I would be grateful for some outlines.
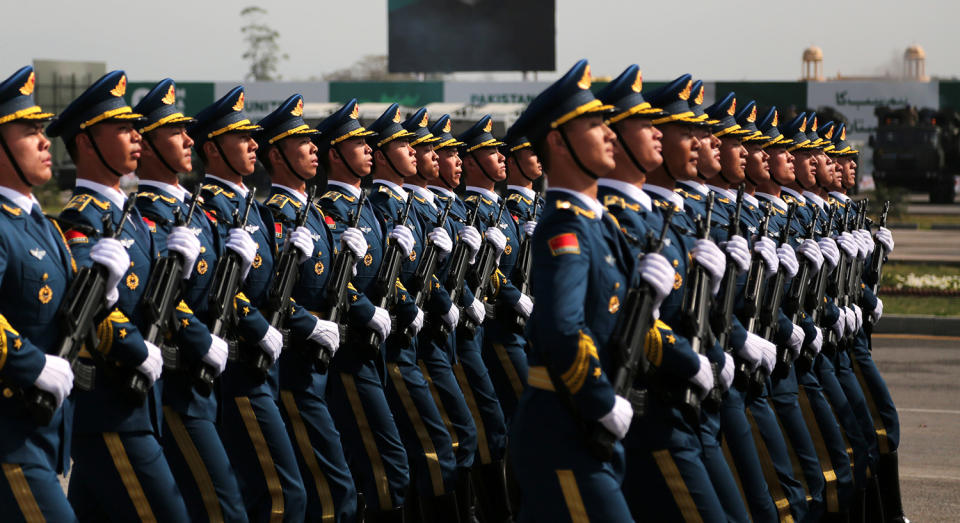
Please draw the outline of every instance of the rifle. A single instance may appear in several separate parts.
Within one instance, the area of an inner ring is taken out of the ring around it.
[[[825,265],[818,275],[813,288],[814,293],[808,293],[804,305],[805,310],[811,315],[811,319],[818,327],[824,330],[822,323],[822,317],[824,310],[824,298],[830,272]],[[837,204],[832,204],[830,208],[824,231],[822,233],[822,237],[828,238],[832,235],[834,218],[837,211]],[[833,331],[827,327],[828,333],[824,332],[824,338],[823,343],[827,344],[827,335]],[[816,224],[816,215],[812,221]]]
[[[427,298],[431,295],[430,283],[439,262],[439,252],[434,242],[428,242],[420,257],[420,261],[407,287],[408,292],[416,305],[423,310]],[[440,228],[446,221],[453,203],[453,198],[449,198],[443,210],[439,212],[435,227]],[[403,333],[397,333],[404,345],[409,344],[414,336],[412,329],[408,326]]]
[[[682,323],[690,341],[691,347],[697,354],[705,354],[707,349],[714,341],[709,320],[712,299],[710,279],[704,268],[693,261],[687,270],[686,286],[683,301],[683,316]],[[692,424],[698,423],[701,403],[700,394],[691,383],[684,383],[681,389],[681,403],[679,407],[685,418]],[[712,192],[707,198],[704,216],[696,218],[698,240],[709,238],[714,200],[714,195]],[[709,403],[705,406],[711,409],[719,408],[719,404]]]
[[[474,270],[467,275],[467,280],[475,297],[481,300],[485,297],[490,278],[496,269],[497,257],[493,245],[484,241],[473,265]],[[465,338],[472,338],[478,326],[464,314],[460,319],[459,330],[464,334]],[[501,197],[497,214],[490,213],[488,224],[488,228],[498,226],[506,203],[506,198]],[[477,201],[478,209],[481,202]],[[486,317],[492,317],[489,313]]]
[[[883,247],[879,242],[875,240],[875,249],[871,261],[869,271],[867,275],[872,282],[871,289],[874,294],[878,292],[880,280],[882,279],[882,269],[884,261]],[[879,227],[886,227],[888,215],[890,207],[890,201],[886,201],[883,206],[883,210],[879,218]]]
[[[744,294],[745,303],[744,308],[744,313],[747,320],[745,327],[747,331],[756,334],[760,329],[760,301],[763,295],[766,279],[764,273],[764,261],[759,254],[753,253],[751,265],[748,272]],[[766,379],[762,366],[759,366],[756,371],[751,374],[748,386],[748,393],[754,395],[761,395]],[[764,204],[763,213],[757,233],[758,238],[766,237],[768,229],[771,210],[769,204]]]
[[[519,289],[522,294],[530,295],[530,274],[532,266],[531,242],[532,238],[525,235],[520,243],[516,266],[515,264],[513,283]],[[515,333],[522,334],[524,331],[526,323],[526,318],[518,312],[513,315],[512,328]],[[533,221],[536,217],[541,198],[539,191],[534,198],[534,205],[529,219]]]
[[[863,270],[866,262],[858,256],[851,259],[849,265],[844,288],[844,293],[843,304],[848,307],[853,304],[859,304],[862,296],[862,289],[860,284],[862,280]],[[853,230],[858,230],[863,228],[866,217],[866,213],[869,202],[869,199],[863,199],[858,206],[858,211],[854,219]],[[854,342],[856,332],[849,332],[842,338],[842,348],[847,349],[851,348]]]
[[[78,388],[91,391],[94,381],[94,369],[78,361],[79,351],[85,344],[92,349],[98,344],[96,319],[105,307],[107,268],[94,262],[93,265],[81,267],[72,281],[57,312],[58,321],[63,334],[53,354],[68,361],[76,372]],[[22,391],[22,398],[25,409],[34,423],[39,426],[49,425],[57,409],[56,400],[52,393],[31,386]],[[126,200],[119,225],[114,229],[110,214],[103,214],[103,238],[119,238],[131,212],[136,198],[131,197]],[[142,388],[149,389],[149,380],[138,371],[133,371],[127,384],[139,386],[142,379]],[[92,355],[99,354],[91,350]]]
[[[226,331],[236,320],[234,303],[242,282],[242,269],[243,261],[237,253],[227,249],[224,255],[218,260],[213,278],[209,300],[209,304],[211,323],[209,327],[211,333],[227,341],[229,346],[229,358],[234,361],[239,357],[235,340],[228,339]],[[254,205],[255,188],[251,188],[246,198],[246,205],[242,218],[238,209],[234,209],[233,214],[234,227],[241,228],[246,226],[251,209]],[[209,395],[209,389],[205,389],[203,385],[197,384],[199,391],[205,395]]]
[[[371,300],[377,307],[386,308],[394,301],[396,293],[396,281],[401,269],[401,264],[407,253],[403,253],[398,242],[388,237],[387,248],[376,276],[375,281],[371,287],[372,293]],[[378,354],[380,345],[385,340],[381,340],[376,332],[369,330],[360,341],[360,351],[369,356]],[[410,212],[414,198],[412,192],[407,197],[405,205],[398,218],[397,224],[401,226],[405,224]]]
[[[828,292],[836,298],[836,305],[839,307],[845,306],[846,284],[848,280],[848,272],[852,261],[843,249],[840,249],[840,258],[836,269],[829,283],[829,288]],[[825,333],[823,344],[823,350],[827,351],[828,355],[832,355],[839,347],[841,341],[832,329],[828,329]],[[841,234],[848,231],[853,225],[852,220],[855,224],[855,218],[851,220],[853,213],[848,209],[847,214],[838,221],[840,225],[838,231]]]
[[[183,291],[183,283],[182,272],[185,261],[181,253],[173,251],[157,260],[153,267],[150,279],[140,303],[142,313],[149,323],[143,334],[144,338],[163,350],[164,368],[174,371],[182,370],[178,347],[164,342],[164,335],[172,330],[175,320],[175,307],[182,297]],[[192,379],[204,383],[203,390],[209,391],[212,387],[216,374],[215,369],[208,363],[199,360]],[[195,196],[192,200],[185,218],[178,207],[174,210],[175,226],[180,227],[190,224],[196,211],[200,198]]]
[[[349,306],[347,295],[353,268],[358,259],[349,248],[343,248],[338,253],[333,263],[331,274],[327,281],[324,295],[325,299],[320,311],[320,316],[326,320],[340,324],[342,318]],[[366,192],[362,190],[356,208],[350,217],[349,228],[358,228],[362,212],[366,199]],[[344,329],[341,327],[341,345],[344,345]]]
[[[719,345],[726,352],[733,352],[730,343],[730,337],[732,326],[732,318],[737,290],[737,281],[738,277],[736,264],[728,259],[719,294],[720,304],[715,310],[710,320]],[[727,240],[730,240],[739,233],[740,219],[742,213],[745,184],[741,184],[738,189],[734,214],[727,226]],[[738,364],[734,382],[738,389],[743,390],[746,386],[748,380],[749,370],[747,364],[742,361]],[[721,398],[715,398],[711,401],[716,401]]]
[[[613,352],[620,361],[612,382],[615,394],[630,400],[633,405],[644,404],[644,392],[633,389],[637,375],[647,375],[650,371],[650,364],[646,357],[645,339],[653,323],[653,308],[655,293],[648,284],[641,279],[637,286],[630,288],[626,293],[617,323],[610,340]],[[606,461],[611,460],[616,437],[599,423],[592,423],[588,439],[592,452]],[[648,232],[646,253],[661,253],[675,208],[670,207],[663,216],[664,221],[659,236],[655,236],[652,230]],[[634,417],[640,417],[642,413],[635,410]]]
[[[784,312],[789,316],[792,323],[798,326],[804,312],[803,307],[809,287],[816,284],[810,281],[810,273],[812,269],[812,262],[803,256],[798,272],[791,285],[789,294],[784,305]],[[804,373],[811,368],[817,354],[806,343],[794,364]],[[804,240],[813,238],[816,226],[816,219],[812,219],[806,231]],[[812,205],[813,215],[817,216],[819,211],[818,206]]]
[[[777,319],[785,288],[787,284],[785,271],[780,270],[774,278],[773,285],[768,287],[768,296],[760,315],[761,331],[763,337],[772,343],[778,329]],[[791,352],[784,347],[778,347],[777,360],[771,376],[780,379],[786,377],[792,363]],[[786,222],[780,231],[779,240],[779,246],[788,245],[790,227],[795,216],[797,206],[792,202],[788,207]]]
[[[451,260],[447,278],[444,286],[455,306],[459,307],[458,303],[463,290],[464,281],[470,266],[470,248],[462,241],[458,241],[451,255]],[[435,340],[439,343],[447,340],[452,329],[441,321],[433,330],[435,334]],[[468,215],[466,226],[470,227],[474,226],[481,206],[477,205]]]

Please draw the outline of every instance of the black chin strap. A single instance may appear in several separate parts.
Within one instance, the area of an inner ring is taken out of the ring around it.
[[[480,161],[477,157],[474,152],[469,153],[473,158],[478,167],[486,178],[495,184],[498,181],[489,175],[482,165]]]
[[[89,128],[84,130],[84,132],[88,137],[95,152],[102,164],[112,173],[119,178],[123,176],[124,174],[113,168],[106,160],[99,148]]]
[[[678,182],[677,178],[673,175],[665,159],[662,163],[662,167],[665,172],[675,183]]]
[[[641,172],[645,174],[647,173],[647,169],[644,168],[636,158],[633,152],[626,142],[623,138],[618,126],[613,128],[618,141],[623,149],[626,153],[628,157],[636,168]]]
[[[525,171],[524,170],[520,164],[520,162],[517,158],[516,155],[513,155],[514,160],[520,173],[522,177],[532,183],[536,182],[536,178],[532,178],[526,175]]]
[[[243,176],[230,162],[216,138],[211,139],[212,143],[213,142],[221,157],[225,163],[235,175],[241,177]]]
[[[703,182],[707,182],[708,180],[708,178],[704,176],[700,170],[698,169],[696,174],[698,178],[700,178]]]
[[[178,173],[166,160],[161,153],[155,146],[150,137],[148,133],[143,135],[144,142],[152,149],[154,153],[163,165],[172,173],[176,175]]]
[[[288,169],[297,178],[305,183],[307,182],[307,178],[301,176],[293,166],[284,152],[282,148],[279,144],[276,147]]]
[[[557,128],[557,129],[576,164],[583,172],[593,179],[596,180],[600,177],[591,171],[582,163],[567,136],[562,126]]]
[[[389,165],[396,175],[402,179],[406,177],[400,173],[398,169],[397,169],[387,153],[387,152],[382,149],[381,148],[381,152]],[[419,168],[417,173],[419,175]]]
[[[446,187],[452,191],[454,190],[454,187],[441,175],[437,177],[440,179],[441,183],[446,186]]]
[[[349,163],[346,158],[342,153],[337,145],[333,145],[334,150],[335,150],[350,174],[359,179],[364,177],[357,173]]]
[[[0,135],[0,145],[13,166],[16,173],[22,182],[28,187],[33,187],[34,185],[29,182],[23,173],[21,168],[9,148],[4,138]]]
[[[718,174],[727,184],[732,186],[733,185],[731,181],[725,176],[723,170],[721,169],[718,173]]]

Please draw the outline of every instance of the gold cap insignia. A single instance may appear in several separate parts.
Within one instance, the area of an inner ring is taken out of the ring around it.
[[[825,137],[829,140],[832,140],[833,134],[835,127],[836,126],[831,126],[826,133]]]
[[[752,108],[751,112],[747,118],[748,123],[749,122],[755,122],[756,120],[757,114],[757,110],[755,104]]]
[[[772,121],[772,126],[774,127],[778,127],[778,113],[775,109]]]
[[[698,89],[697,93],[695,97],[694,102],[699,105],[703,103],[704,98],[705,88],[702,84]]]
[[[806,119],[804,119],[801,123],[799,130],[801,132],[806,132]]]
[[[811,131],[815,132],[816,131],[818,126],[817,122],[817,118],[818,117],[814,116],[812,122],[809,127]]]
[[[483,129],[484,132],[488,133],[492,131],[492,120],[488,120]]]
[[[291,115],[296,116],[302,116],[303,114],[303,100],[304,99],[300,98],[297,103],[295,107],[291,112]]]
[[[727,114],[731,116],[734,116],[736,112],[736,98],[732,99],[730,107],[728,109]]]
[[[445,122],[443,129],[443,133],[447,133],[451,132],[451,123],[449,119]]]
[[[125,75],[121,75],[120,79],[116,87],[111,90],[110,93],[117,97],[121,97],[125,95],[126,89],[127,80]]]
[[[22,95],[28,96],[32,94],[34,90],[35,86],[35,73],[31,72],[27,80],[23,86],[19,90]]]
[[[161,100],[161,102],[167,105],[171,105],[175,103],[175,89],[174,85],[170,85],[166,94]]]
[[[427,127],[429,118],[428,117],[428,113],[424,111],[423,117],[419,123],[419,127]]]
[[[840,140],[845,141],[846,137],[846,128],[844,127],[841,131]]]
[[[682,89],[678,95],[678,98],[682,100],[689,100],[691,94],[692,86],[692,80],[688,80],[685,87]]]
[[[580,79],[577,83],[578,87],[585,90],[590,88],[592,83],[590,66],[591,65],[587,64],[584,70],[583,74]]]
[[[357,104],[358,105],[354,105],[353,109],[350,115],[351,120],[352,119],[359,119],[359,105]]]
[[[402,121],[399,109],[399,108],[400,107],[396,108],[395,113],[393,117],[393,122],[397,123],[401,123]]]
[[[233,106],[232,108],[233,110],[238,112],[243,110],[244,108],[244,92],[241,92],[236,102]]]
[[[642,71],[638,70],[634,81],[631,88],[634,92],[640,93],[642,90],[642,86],[643,80],[642,75]]]

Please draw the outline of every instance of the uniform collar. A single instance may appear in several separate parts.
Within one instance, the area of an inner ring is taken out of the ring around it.
[[[851,198],[845,194],[839,192],[833,191],[832,191],[827,194],[844,203],[848,202]]]
[[[594,212],[598,220],[603,214],[603,207],[599,201],[582,193],[565,188],[559,187],[553,187],[548,189],[548,192],[560,192],[572,195],[585,207],[589,210]]]
[[[388,187],[405,201],[407,198],[407,192],[400,186],[394,183],[384,179],[377,179],[372,183],[384,185]]]
[[[328,180],[328,186],[335,186],[344,190],[352,197],[359,197],[360,195],[361,189],[353,185],[338,181],[332,180]]]
[[[471,186],[467,185],[467,191],[474,192],[479,194],[491,200],[495,203],[499,203],[499,196],[494,192],[487,189],[475,186]]]
[[[825,205],[826,202],[818,195],[812,192],[808,191],[804,191],[803,195],[810,202],[815,204],[822,209]]]
[[[757,192],[756,196],[770,202],[774,205],[778,207],[783,210],[787,210],[788,206],[782,199],[774,195],[766,193],[761,192]]]
[[[628,196],[640,204],[646,212],[652,209],[651,199],[645,192],[633,184],[619,180],[603,178],[598,181],[598,185],[608,187],[616,190]]]
[[[782,187],[782,191],[785,191],[799,201],[805,203],[807,199],[802,194],[788,187]]]
[[[434,201],[435,195],[429,189],[410,184],[404,184],[403,188],[411,191],[420,197],[424,199],[436,210],[436,205]]]
[[[679,181],[678,183],[681,187],[690,189],[698,192],[707,197],[709,190],[706,185],[697,181]]]
[[[723,188],[713,185],[708,184],[705,186],[722,197],[727,198],[732,201],[735,201],[736,197],[735,193],[734,193],[728,189]]]
[[[6,197],[8,199],[18,207],[28,213],[32,211],[34,204],[39,205],[38,201],[32,193],[28,196],[4,186],[0,186],[0,196]]]
[[[433,191],[437,192],[444,196],[448,198],[456,196],[454,192],[445,187],[438,186],[432,185],[428,185],[428,188]]]
[[[677,208],[682,209],[684,208],[684,199],[678,194],[664,187],[650,184],[645,184],[643,190],[649,193],[652,193],[656,196],[658,196],[673,203]]]
[[[536,193],[531,189],[526,187],[515,185],[508,185],[507,188],[508,190],[512,190],[522,195],[528,199],[534,199]]]
[[[276,188],[281,189],[288,193],[292,196],[298,201],[302,204],[306,203],[306,195],[297,190],[281,184],[273,183],[272,187]]]
[[[139,187],[147,186],[159,189],[180,201],[183,202],[190,193],[180,185],[173,185],[154,180],[139,180]]]
[[[241,199],[245,199],[249,190],[244,185],[238,185],[224,179],[208,173],[204,177],[215,180],[225,185],[230,188],[236,193],[238,194]]]
[[[126,195],[120,191],[112,187],[107,186],[85,179],[78,178],[76,181],[76,187],[83,187],[103,195],[119,208],[123,207],[126,200]]]
[[[760,207],[758,199],[754,196],[744,192],[743,195],[743,199],[748,203],[754,206],[755,207]]]

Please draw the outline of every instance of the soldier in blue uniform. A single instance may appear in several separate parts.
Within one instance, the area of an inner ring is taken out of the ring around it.
[[[258,156],[273,180],[270,196],[265,206],[274,214],[277,243],[285,246],[289,244],[297,251],[299,276],[292,298],[318,318],[317,327],[320,331],[319,348],[293,340],[280,356],[280,403],[307,492],[307,520],[353,521],[357,515],[357,494],[336,428],[326,402],[327,373],[317,369],[317,356],[326,351],[335,354],[340,345],[339,326],[321,317],[319,312],[327,299],[325,289],[337,250],[322,212],[314,200],[307,209],[306,184],[316,176],[318,167],[317,148],[312,139],[318,132],[303,121],[303,97],[295,93],[257,124],[264,129],[256,134]],[[366,244],[359,230],[354,229],[339,238],[346,249],[353,247],[353,253],[359,260],[366,251]],[[296,227],[298,215],[307,212],[304,226]]]
[[[596,179],[614,169],[613,135],[600,116],[611,108],[596,99],[590,91],[591,77],[587,60],[582,60],[532,101],[521,117],[524,134],[530,138],[551,182],[544,210],[533,237],[533,294],[538,303],[529,320],[530,358],[529,382],[517,407],[511,429],[510,447],[523,497],[519,517],[521,521],[580,521],[591,520],[628,521],[632,519],[621,485],[626,465],[622,444],[615,440],[610,462],[597,457],[588,449],[584,427],[599,425],[621,440],[628,431],[634,413],[629,401],[615,394],[608,376],[616,370],[607,343],[617,321],[619,304],[638,269],[613,217],[605,216],[602,205],[596,200]]]
[[[49,136],[61,136],[77,168],[77,187],[59,218],[78,265],[96,263],[110,267],[107,321],[99,327],[100,346],[81,353],[81,359],[98,362],[92,390],[77,392],[72,454],[74,461],[68,495],[79,520],[142,519],[185,520],[189,515],[158,441],[160,430],[160,387],[151,387],[144,402],[135,406],[116,378],[136,371],[152,385],[161,376],[162,364],[160,349],[142,337],[139,329],[146,326],[146,319],[137,306],[145,290],[157,249],[147,225],[137,212],[132,212],[118,239],[96,239],[103,234],[104,216],[118,228],[126,196],[119,188],[121,175],[135,171],[141,150],[141,138],[134,125],[142,118],[125,103],[126,77],[123,71],[114,71],[102,77],[75,99],[48,129]],[[183,313],[187,321],[197,321],[190,313]],[[111,284],[120,280],[115,293]]]
[[[337,351],[328,373],[327,399],[332,416],[341,434],[341,441],[357,489],[362,497],[367,521],[401,521],[410,477],[406,453],[386,397],[382,353],[371,359],[351,346],[350,340],[345,340],[343,350]],[[335,242],[347,234],[356,213],[360,213],[358,227],[367,246],[352,282],[356,296],[351,296],[347,320],[349,333],[372,330],[383,340],[391,333],[390,312],[374,305],[365,294],[374,282],[384,253],[388,236],[393,233],[382,226],[369,202],[358,208],[362,180],[370,174],[373,165],[372,150],[364,139],[375,134],[360,125],[357,101],[351,100],[318,126],[320,133],[316,138],[319,160],[327,174],[328,190],[319,201]]]
[[[0,288],[6,298],[0,306],[0,423],[3,427],[0,448],[0,462],[3,474],[0,478],[0,512],[15,521],[47,520],[52,521],[77,521],[56,475],[68,469],[72,424],[73,402],[68,397],[73,387],[74,377],[70,362],[52,353],[63,334],[55,318],[76,269],[72,257],[58,226],[46,218],[32,192],[32,187],[45,184],[52,178],[50,144],[42,127],[55,116],[44,111],[34,102],[35,76],[32,66],[24,66],[0,84],[0,202]],[[37,426],[29,417],[16,390],[26,390],[33,386],[54,396],[57,408],[49,425]]]
[[[429,386],[417,362],[419,339],[415,336],[422,326],[425,315],[406,293],[398,294],[397,318],[398,336],[388,337],[385,344],[387,395],[411,465],[411,490],[419,496],[419,515],[416,511],[417,504],[407,503],[410,518],[419,517],[429,521],[443,521],[457,518],[456,487],[456,466],[451,437],[431,393]],[[414,198],[412,206],[417,206],[416,197],[401,186],[406,179],[417,177],[416,151],[409,145],[415,135],[403,127],[398,104],[392,104],[369,128],[379,136],[366,139],[374,151],[374,180],[370,200],[381,222],[401,234],[395,239],[404,254],[398,284],[402,290],[409,282],[429,241],[435,246],[441,259],[450,253],[453,244],[445,229],[425,220],[423,213],[411,211],[403,224],[398,221],[408,198]],[[451,303],[445,291],[434,287],[426,306],[446,324],[453,325],[459,312]],[[412,338],[403,337],[403,332],[409,332]]]
[[[507,207],[514,221],[523,233],[523,238],[531,237],[538,218],[543,210],[543,198],[535,192],[534,185],[539,179],[541,187],[543,172],[542,167],[528,138],[520,133],[515,127],[511,127],[504,138],[505,145],[500,148],[506,159],[507,187]]]
[[[244,184],[244,178],[254,172],[257,146],[251,132],[262,129],[250,121],[245,113],[243,88],[238,86],[196,115],[196,122],[188,126],[188,132],[207,170],[201,192],[204,208],[216,221],[217,232],[228,249],[241,260],[243,283],[234,300],[236,323],[230,334],[235,336],[236,350],[221,378],[221,412],[220,435],[238,477],[248,517],[255,522],[269,517],[295,521],[304,519],[307,497],[292,445],[287,435],[277,402],[279,398],[277,360],[283,347],[283,334],[269,323],[259,309],[267,304],[267,295],[274,276],[274,261],[278,251],[272,213],[260,203],[254,202],[245,227],[238,227],[234,215],[243,216],[247,209],[245,200],[249,190]],[[294,341],[307,340],[322,344],[326,333],[318,319],[298,305],[292,304],[284,326]],[[269,362],[267,376],[250,367],[250,357],[261,352]]]
[[[197,521],[207,520],[246,521],[239,485],[216,428],[218,402],[214,394],[203,395],[194,386],[194,373],[201,361],[219,373],[225,368],[228,350],[225,340],[211,334],[206,326],[209,294],[215,265],[221,245],[210,221],[199,207],[189,223],[178,225],[178,219],[185,220],[193,197],[180,185],[178,175],[192,171],[192,139],[186,134],[186,124],[194,121],[176,108],[176,89],[173,80],[165,79],[153,87],[133,110],[146,116],[138,128],[144,144],[137,170],[139,185],[136,204],[148,227],[161,255],[184,250],[184,291],[177,315],[191,310],[200,321],[178,318],[173,339],[173,366],[167,363],[163,389],[164,427],[161,441],[173,474],[181,488],[191,519]]]

